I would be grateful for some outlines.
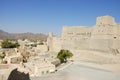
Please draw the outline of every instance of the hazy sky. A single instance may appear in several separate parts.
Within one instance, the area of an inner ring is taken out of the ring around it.
[[[63,26],[85,26],[91,26],[95,25],[96,21],[96,17],[105,15],[109,15],[115,17],[117,23],[120,23],[120,0],[0,0],[0,29],[1,29],[8,32],[15,33],[28,32],[39,33],[43,33],[48,34],[48,32],[53,32],[54,34],[58,34],[60,35]]]

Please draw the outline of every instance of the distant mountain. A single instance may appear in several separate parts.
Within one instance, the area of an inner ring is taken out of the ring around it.
[[[0,39],[23,39],[36,40],[47,40],[47,35],[41,33],[37,34],[31,33],[9,33],[2,30],[0,30]]]
[[[11,37],[10,36],[10,34],[2,30],[0,30],[0,39],[3,39]]]

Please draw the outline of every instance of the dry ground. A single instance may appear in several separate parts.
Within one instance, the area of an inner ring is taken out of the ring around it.
[[[31,80],[120,80],[120,55],[116,55],[100,52],[94,51],[90,51],[83,50],[79,51],[75,51],[74,53],[74,57],[72,59],[74,60],[73,64],[70,65],[64,68],[63,68],[59,71],[55,73],[42,76],[43,77],[32,77]]]

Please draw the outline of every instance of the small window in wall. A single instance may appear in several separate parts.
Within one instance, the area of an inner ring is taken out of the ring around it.
[[[115,40],[117,37],[114,37]]]
[[[67,34],[72,35],[74,33],[69,33]]]
[[[44,72],[44,71],[41,72],[43,76]]]
[[[81,33],[76,33],[76,35],[81,35]]]
[[[46,71],[46,73],[49,73],[49,71]]]

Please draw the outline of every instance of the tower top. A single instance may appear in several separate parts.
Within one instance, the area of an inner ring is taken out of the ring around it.
[[[49,32],[49,37],[53,37],[53,33],[51,32]]]
[[[97,17],[96,24],[97,25],[115,25],[116,24],[114,18],[114,17],[107,15],[105,16]]]

